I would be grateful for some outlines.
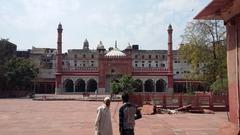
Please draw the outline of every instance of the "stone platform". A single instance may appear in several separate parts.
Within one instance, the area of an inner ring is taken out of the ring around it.
[[[29,99],[0,99],[0,135],[94,135],[94,123],[96,115],[96,108],[103,103],[99,102],[75,101],[37,101]],[[228,121],[227,112],[217,112],[214,114],[192,114],[188,113],[169,115],[170,114],[143,115],[142,119],[136,121],[136,126],[135,131],[136,135],[216,135],[218,131],[222,124]],[[113,125],[114,135],[119,135],[118,130],[118,109],[122,102],[112,102],[111,105],[112,123]]]

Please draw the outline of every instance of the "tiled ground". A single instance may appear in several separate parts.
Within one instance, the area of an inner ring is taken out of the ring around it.
[[[96,109],[102,102],[69,101],[34,101],[30,99],[0,99],[0,135],[94,135],[94,129],[93,127],[96,115]],[[191,114],[187,113],[183,114],[178,114],[170,115],[166,114],[148,115],[144,115],[143,118],[137,121],[135,131],[136,135],[215,135],[222,124],[227,121],[227,112],[218,112],[215,114]],[[117,102],[111,104],[112,116],[112,120],[114,131],[114,135],[119,135],[118,130],[118,116],[117,111],[121,103],[115,103]]]

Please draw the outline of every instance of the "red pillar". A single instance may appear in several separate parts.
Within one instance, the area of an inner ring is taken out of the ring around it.
[[[240,108],[239,110],[240,104],[240,88],[239,90],[240,84],[239,85],[240,75],[239,68],[240,50],[240,25],[240,15],[238,15],[227,22],[226,26],[227,28],[227,63],[228,73],[229,101],[229,107],[230,121],[239,126],[240,120]]]
[[[62,86],[61,88],[62,81],[61,83],[62,73],[62,31],[63,31],[61,23],[59,23],[57,31],[58,31],[57,43],[57,47],[56,62],[56,81],[55,86],[56,84],[55,90],[55,94],[60,93],[61,91]]]
[[[173,30],[171,25],[169,25],[168,28],[168,49],[167,58],[168,74],[168,91],[169,93],[173,93],[173,58],[172,43],[172,32]]]

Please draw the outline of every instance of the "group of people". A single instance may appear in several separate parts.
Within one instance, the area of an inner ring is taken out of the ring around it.
[[[134,132],[135,120],[140,118],[142,117],[140,111],[136,108],[137,107],[129,102],[129,97],[128,93],[123,93],[122,95],[122,99],[123,103],[119,110],[119,129],[120,135],[134,135]],[[104,104],[97,108],[97,115],[95,123],[95,135],[113,135],[111,119],[110,108],[110,103],[111,101],[109,97],[106,97],[104,100]]]

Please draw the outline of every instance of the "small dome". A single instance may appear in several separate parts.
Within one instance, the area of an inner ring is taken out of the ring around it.
[[[128,45],[126,49],[132,49],[132,47],[129,42]]]
[[[97,49],[105,49],[103,43],[102,45],[102,41],[99,41],[101,42],[97,45]]]
[[[114,48],[114,49],[108,52],[105,56],[110,57],[122,57],[126,56],[126,54],[122,52],[117,48]]]

